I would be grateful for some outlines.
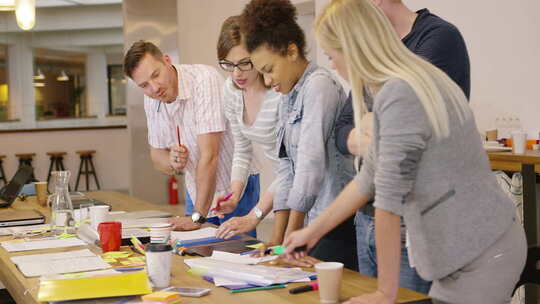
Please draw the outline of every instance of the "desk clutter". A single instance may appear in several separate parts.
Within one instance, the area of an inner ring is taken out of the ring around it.
[[[66,230],[59,234],[51,224],[45,224],[0,228],[0,235],[12,238],[0,242],[0,246],[9,253],[18,253],[8,258],[26,278],[39,278],[38,300],[45,302],[85,303],[91,299],[99,299],[100,303],[117,303],[120,299],[125,303],[181,303],[184,296],[202,296],[209,293],[210,289],[170,287],[171,270],[171,259],[174,254],[183,255],[188,254],[200,257],[184,257],[184,263],[191,268],[186,275],[200,277],[200,282],[211,282],[216,287],[222,287],[236,293],[285,288],[288,282],[309,282],[316,277],[315,273],[303,271],[299,268],[292,268],[257,265],[277,259],[277,255],[267,255],[263,257],[252,257],[253,250],[262,245],[259,241],[240,236],[226,240],[215,237],[217,228],[207,227],[194,231],[172,231],[167,219],[173,214],[155,210],[128,212],[119,211],[111,212],[108,204],[87,205],[83,203],[72,213],[76,231]],[[112,235],[105,236],[104,227],[109,227],[112,222],[115,229],[109,229],[108,234],[116,234],[117,239],[128,240],[121,244],[118,240],[115,249],[103,242]],[[42,253],[43,249],[55,249],[54,253]],[[152,292],[169,287],[173,290]]]

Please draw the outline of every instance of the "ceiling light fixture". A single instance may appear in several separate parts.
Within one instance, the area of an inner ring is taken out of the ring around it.
[[[64,70],[62,70],[60,74],[57,78],[57,81],[69,81],[69,77],[68,76]]]
[[[35,24],[35,0],[15,0],[15,12],[17,23],[20,28],[24,30],[29,30],[33,28]]]
[[[45,76],[39,68],[38,68],[36,72],[37,72],[33,77],[34,80],[44,80],[45,78]]]
[[[15,0],[0,0],[0,11],[14,11],[15,9]]]

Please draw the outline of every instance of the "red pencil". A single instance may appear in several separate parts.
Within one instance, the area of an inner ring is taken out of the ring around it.
[[[221,203],[226,201],[230,199],[232,197],[233,193],[232,192],[228,194],[228,195],[221,199],[217,201],[216,206],[216,207],[212,209],[212,211],[216,211],[220,209],[221,205]]]
[[[179,125],[176,125],[176,130],[178,143],[179,147],[181,144],[180,134],[180,130]]]

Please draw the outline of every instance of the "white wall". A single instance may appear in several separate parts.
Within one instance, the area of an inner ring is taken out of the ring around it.
[[[540,1],[536,0],[505,1],[499,0],[451,1],[403,0],[409,7],[415,10],[426,7],[436,14],[457,26],[464,37],[468,48],[471,64],[471,106],[473,107],[480,130],[485,130],[492,127],[496,116],[510,115],[519,117],[530,138],[536,139],[540,130],[540,98],[538,93],[540,62],[540,19],[537,14],[540,10]]]
[[[80,150],[97,150],[93,162],[97,172],[99,181],[103,189],[128,189],[129,173],[128,167],[129,153],[127,129],[104,129],[102,130],[64,131],[20,133],[0,133],[0,154],[7,155],[3,163],[8,180],[14,175],[18,166],[18,160],[14,155],[21,153],[36,153],[33,164],[35,170],[36,178],[40,180],[46,180],[50,161],[45,152],[59,151],[68,152],[64,160],[64,166],[72,172],[71,185],[74,186],[81,158],[74,152]],[[82,183],[79,189],[86,189]],[[90,187],[95,190],[95,185]]]

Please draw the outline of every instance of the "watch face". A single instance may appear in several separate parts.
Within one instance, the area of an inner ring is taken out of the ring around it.
[[[258,208],[256,206],[254,209],[254,213],[256,217],[260,219],[261,218],[262,218],[263,213],[261,212],[263,211]]]
[[[194,213],[192,215],[192,221],[194,222],[198,222],[201,216],[198,212]]]

